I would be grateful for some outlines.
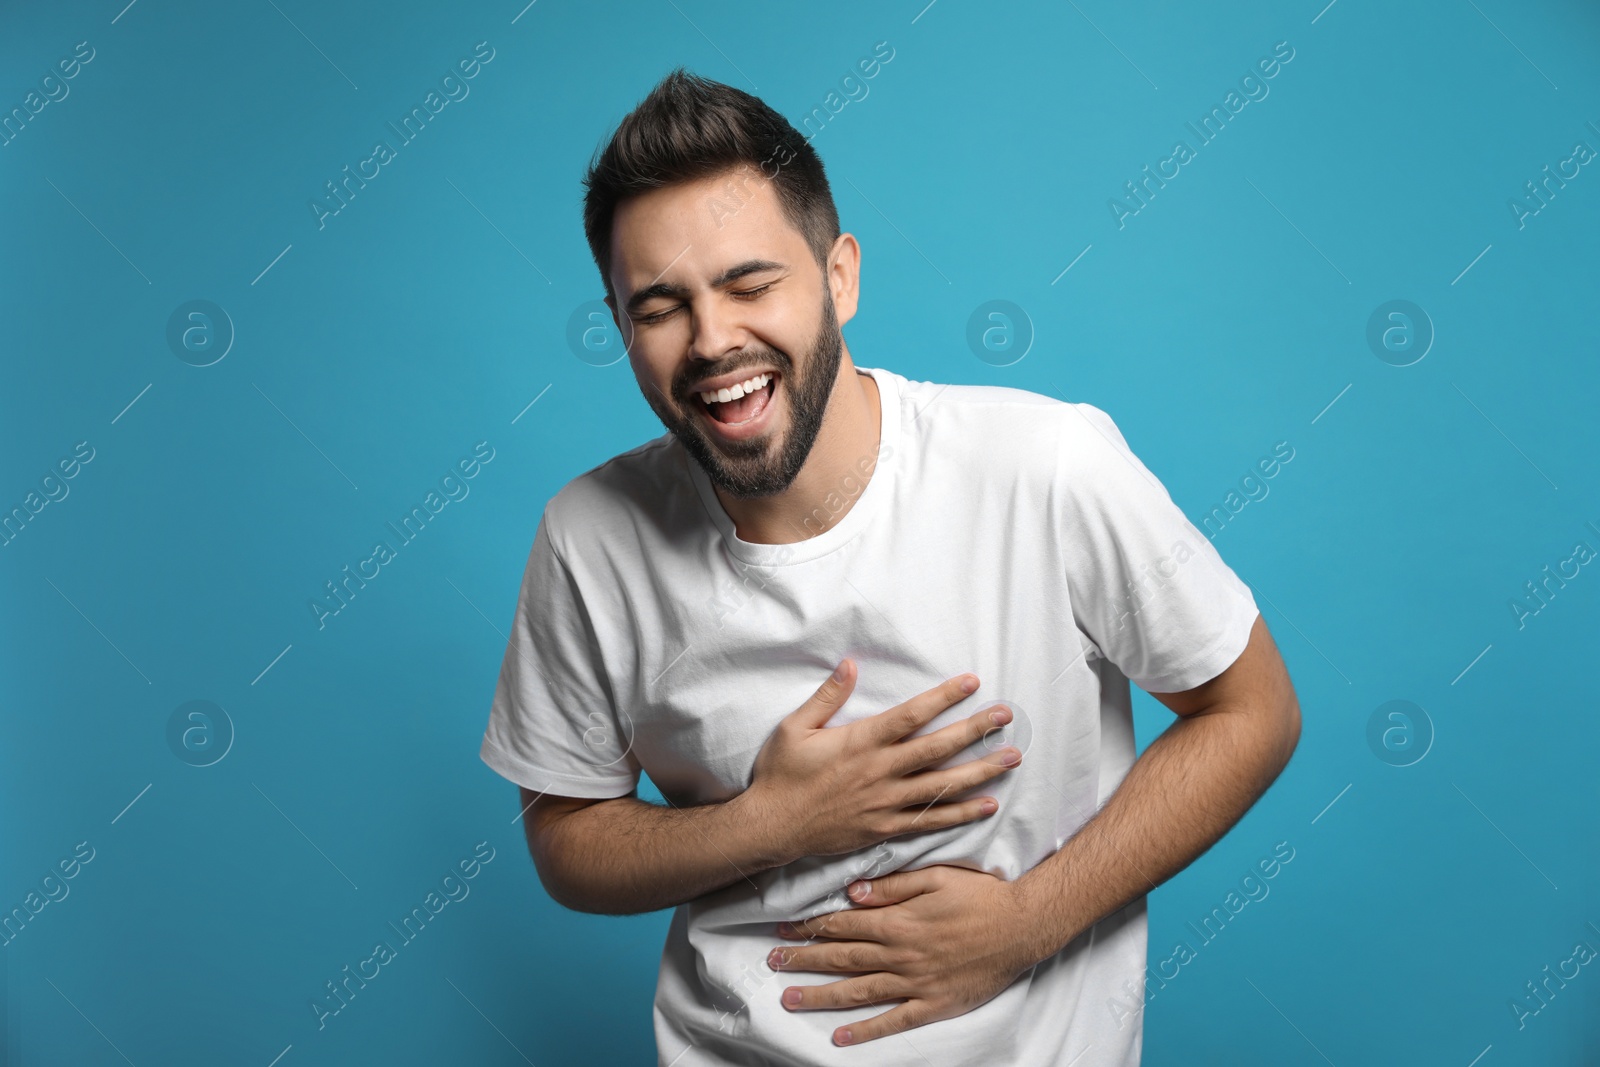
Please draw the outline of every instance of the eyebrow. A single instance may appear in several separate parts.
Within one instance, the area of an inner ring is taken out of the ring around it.
[[[765,271],[786,269],[786,264],[764,259],[751,259],[727,268],[710,281],[711,288],[721,288],[748,275]],[[658,297],[681,298],[690,294],[687,287],[664,282],[659,282],[638,291],[627,300],[625,308],[631,314],[645,303]]]

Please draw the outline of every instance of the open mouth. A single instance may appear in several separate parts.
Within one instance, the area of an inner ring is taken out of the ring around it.
[[[733,386],[713,392],[696,392],[696,402],[712,422],[731,430],[737,428],[753,428],[768,410],[774,397],[779,375],[772,372],[763,372]]]

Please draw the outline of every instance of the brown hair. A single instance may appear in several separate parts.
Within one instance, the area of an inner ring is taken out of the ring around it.
[[[621,123],[604,148],[598,151],[585,172],[584,224],[586,236],[608,296],[615,297],[609,277],[614,211],[625,198],[651,189],[712,176],[743,165],[760,170],[760,177],[771,181],[786,218],[803,235],[819,266],[825,267],[831,247],[840,234],[838,215],[821,160],[807,140],[781,115],[759,99],[736,88],[686,72],[680,66],[668,73]],[[727,206],[730,213],[741,200]]]

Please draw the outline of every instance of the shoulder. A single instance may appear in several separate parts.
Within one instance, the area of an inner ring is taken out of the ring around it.
[[[1016,387],[941,383],[912,380],[895,375],[900,392],[902,426],[907,437],[933,449],[945,446],[959,449],[981,463],[1014,462],[1023,468],[1063,472],[1075,465],[1081,474],[1128,448],[1111,415],[1093,404],[1063,399]]]
[[[685,453],[669,432],[620,454],[572,478],[546,503],[541,524],[560,555],[569,561],[603,543],[621,538],[638,543],[641,527],[659,528],[671,523],[674,510],[696,502],[684,468]]]
[[[900,393],[901,424],[910,434],[928,436],[938,435],[966,437],[974,432],[1001,431],[1012,439],[1022,436],[1034,440],[1038,434],[1049,434],[1066,403],[1051,396],[1014,387],[948,383],[915,380],[893,375]]]
[[[1107,411],[1093,404],[1079,401],[1063,405],[1060,445],[1060,455],[1064,470],[1087,475],[1106,463],[1125,463],[1133,454],[1120,427]]]

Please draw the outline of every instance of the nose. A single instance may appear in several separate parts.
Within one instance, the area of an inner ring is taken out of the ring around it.
[[[717,291],[703,295],[690,305],[691,324],[690,359],[708,362],[717,362],[735,354],[745,348],[750,339],[739,309]]]

